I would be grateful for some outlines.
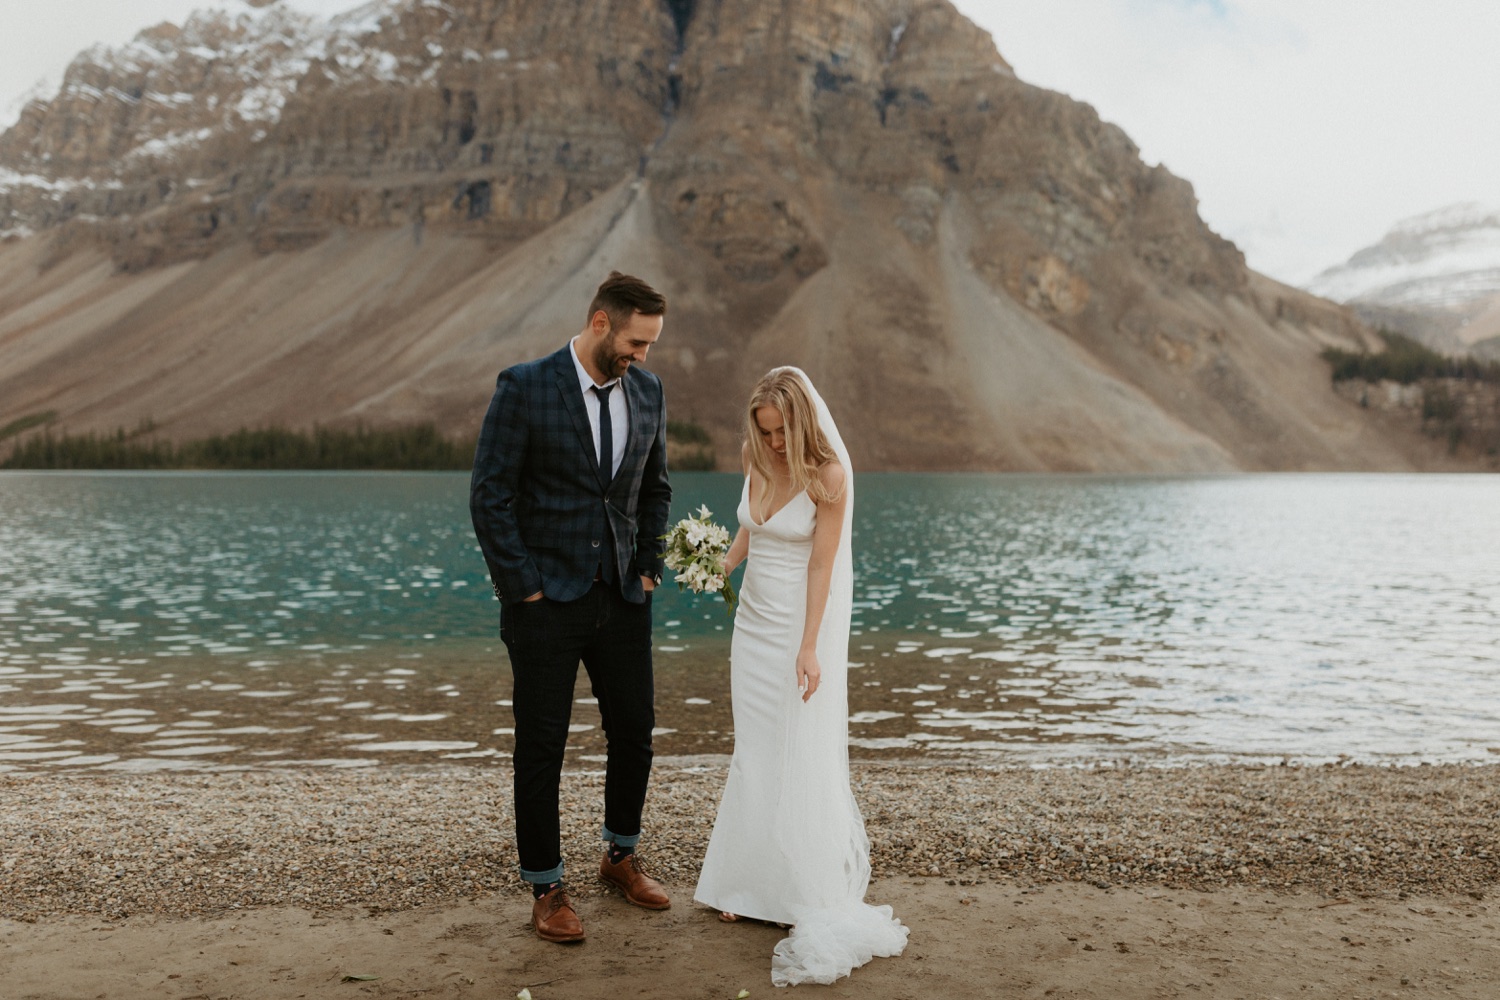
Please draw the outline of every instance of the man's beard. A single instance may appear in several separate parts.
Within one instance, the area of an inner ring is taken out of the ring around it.
[[[610,338],[598,344],[595,348],[593,358],[597,367],[609,380],[623,375],[628,367],[628,359],[622,355],[614,353],[613,344],[613,335]]]

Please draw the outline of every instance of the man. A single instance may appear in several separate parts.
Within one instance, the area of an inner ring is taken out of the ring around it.
[[[608,742],[601,878],[623,891],[628,902],[653,910],[671,906],[659,883],[645,875],[635,854],[651,764],[654,721],[650,598],[663,569],[659,537],[666,532],[671,492],[667,476],[663,390],[659,378],[637,367],[662,333],[666,299],[640,279],[613,271],[596,293],[583,331],[552,355],[501,372],[480,436],[471,482],[471,516],[501,607],[501,632],[514,673],[514,799],[521,876],[534,887],[533,923],[539,936],[548,941],[580,941],[584,930],[563,886],[559,812],[559,785],[579,661],[587,670]]]

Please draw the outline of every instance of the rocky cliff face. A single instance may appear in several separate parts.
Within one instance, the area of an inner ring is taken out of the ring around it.
[[[1399,222],[1379,243],[1356,252],[1347,262],[1324,271],[1309,287],[1309,291],[1349,305],[1369,322],[1403,332],[1448,353],[1472,353],[1500,359],[1500,210],[1465,202]]]
[[[1157,470],[1426,467],[1445,461],[1423,437],[1392,432],[1331,391],[1320,347],[1369,345],[1369,333],[1344,310],[1248,272],[1239,251],[1201,223],[1189,184],[1143,162],[1128,137],[1084,105],[1018,81],[989,38],[943,0],[379,0],[326,22],[272,3],[232,6],[147,32],[125,49],[81,55],[55,100],[32,104],[0,144],[0,422],[52,409],[67,429],[130,427],[143,418],[182,438],[252,424],[434,419],[455,434],[477,426],[498,368],[557,346],[580,326],[591,289],[611,266],[642,273],[671,296],[667,333],[649,360],[666,381],[674,414],[709,427],[723,456],[737,454],[738,404],[759,372],[781,362],[805,366],[843,416],[856,460],[866,468]]]
[[[162,24],[121,50],[92,50],[75,60],[55,101],[32,104],[0,143],[8,201],[0,201],[0,230],[28,232],[80,223],[107,241],[119,266],[133,270],[202,257],[249,234],[266,250],[300,247],[338,227],[371,227],[472,220],[501,235],[531,235],[636,170],[643,147],[658,135],[675,30],[664,5],[647,1],[585,4],[377,0],[326,22],[274,3],[205,11],[180,28]]]

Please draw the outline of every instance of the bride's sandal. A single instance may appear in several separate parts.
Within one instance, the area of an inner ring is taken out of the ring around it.
[[[722,911],[718,914],[718,918],[721,922],[732,923],[741,922],[743,918],[736,914],[726,911]]]

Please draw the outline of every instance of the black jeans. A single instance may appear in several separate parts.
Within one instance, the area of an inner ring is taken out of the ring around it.
[[[547,599],[504,606],[500,633],[510,657],[514,679],[513,710],[515,719],[514,794],[518,852],[523,879],[545,883],[561,877],[559,790],[578,664],[584,663],[600,713],[607,742],[604,826],[623,840],[638,836],[653,754],[654,702],[650,594],[641,606],[625,601],[618,588],[597,583],[583,598],[564,604]]]

